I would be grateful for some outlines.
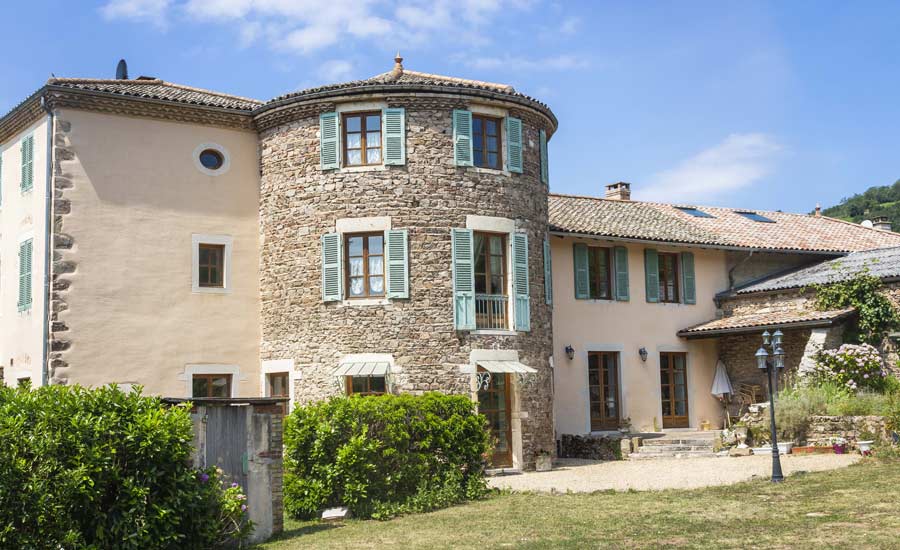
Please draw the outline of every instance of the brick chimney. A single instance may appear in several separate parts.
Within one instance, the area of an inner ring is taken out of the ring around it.
[[[606,185],[605,199],[627,201],[631,200],[631,189],[630,191],[631,184],[624,182],[618,182],[612,184]]]
[[[892,223],[888,217],[881,216],[875,218],[872,220],[873,226],[876,229],[887,231],[892,231]]]

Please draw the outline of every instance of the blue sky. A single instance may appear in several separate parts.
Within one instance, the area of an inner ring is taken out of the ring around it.
[[[391,69],[393,55],[399,48],[409,69],[507,83],[548,103],[560,119],[560,129],[551,142],[551,187],[554,192],[601,195],[604,183],[631,181],[636,199],[807,212],[819,201],[825,207],[870,186],[890,184],[900,177],[900,42],[897,38],[898,2],[799,1],[783,2],[594,2],[522,0],[164,0],[32,1],[19,8],[0,36],[0,46],[7,54],[0,59],[0,111],[6,112],[51,76],[112,77],[119,57],[127,58],[132,77],[149,74],[165,80],[263,99],[318,84],[370,76]]]

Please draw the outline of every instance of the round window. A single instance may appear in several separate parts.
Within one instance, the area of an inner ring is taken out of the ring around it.
[[[199,160],[203,167],[209,170],[219,170],[224,164],[225,159],[222,153],[213,149],[204,149],[199,155]]]

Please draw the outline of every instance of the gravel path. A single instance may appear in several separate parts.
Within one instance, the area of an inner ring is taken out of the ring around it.
[[[490,486],[518,491],[563,492],[590,492],[604,490],[658,490],[674,488],[684,489],[718,485],[725,485],[757,478],[768,478],[771,473],[771,455],[763,456],[667,459],[605,462],[565,459],[554,462],[554,469],[549,472],[531,472],[515,475],[496,476],[489,479]],[[832,454],[815,455],[788,455],[780,457],[785,476],[802,471],[820,471],[845,467],[858,461],[861,457],[855,454],[838,455]]]

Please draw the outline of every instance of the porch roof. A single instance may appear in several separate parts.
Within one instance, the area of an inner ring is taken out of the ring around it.
[[[681,337],[690,339],[715,337],[730,334],[752,333],[764,328],[769,329],[813,328],[831,326],[854,313],[856,308],[847,308],[839,310],[819,311],[802,310],[798,311],[762,311],[716,319],[697,325],[683,329],[676,334]]]
[[[491,373],[520,373],[524,374],[537,372],[537,370],[527,366],[517,361],[501,360],[477,360],[476,364]]]
[[[333,375],[337,377],[351,376],[358,377],[378,377],[385,376],[390,368],[389,362],[372,361],[370,362],[347,362],[340,364],[338,368],[334,371]]]

